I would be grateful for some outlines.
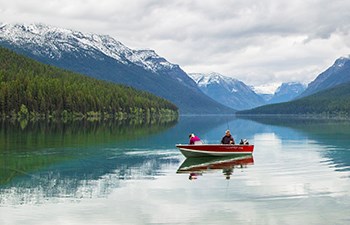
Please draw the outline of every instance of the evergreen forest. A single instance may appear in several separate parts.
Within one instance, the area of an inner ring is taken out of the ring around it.
[[[293,101],[282,103],[262,106],[254,109],[242,111],[236,114],[281,114],[283,115],[288,114],[301,115],[318,116],[331,117],[350,118],[350,83],[344,83],[333,88],[322,91],[309,96],[298,99]]]
[[[164,115],[178,116],[178,109],[176,105],[164,99],[143,91],[139,91],[131,87],[110,83],[105,81],[99,80],[41,63],[28,58],[1,47],[0,50],[0,118],[67,118],[78,117],[83,118],[87,117],[120,118],[135,116],[150,117]]]

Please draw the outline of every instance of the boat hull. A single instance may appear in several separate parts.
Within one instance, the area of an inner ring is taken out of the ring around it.
[[[226,156],[237,155],[252,154],[254,149],[254,145],[244,145],[216,144],[212,144],[190,145],[185,145],[179,144],[175,146],[180,149],[181,153],[187,158],[194,157],[216,156]]]

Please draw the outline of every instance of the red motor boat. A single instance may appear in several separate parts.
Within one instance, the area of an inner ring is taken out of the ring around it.
[[[216,156],[228,156],[233,155],[248,154],[252,154],[254,149],[254,145],[243,145],[221,144],[203,144],[193,145],[181,144],[177,144],[176,147],[180,149],[181,153],[186,157],[188,158],[193,157]]]

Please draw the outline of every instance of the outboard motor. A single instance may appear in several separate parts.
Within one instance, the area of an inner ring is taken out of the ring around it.
[[[241,145],[249,145],[249,143],[247,139],[241,139],[240,144]]]

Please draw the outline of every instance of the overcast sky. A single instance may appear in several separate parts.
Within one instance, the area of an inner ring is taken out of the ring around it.
[[[350,0],[295,0],[291,1],[277,0],[146,0],[13,0],[0,0],[0,22],[7,23],[42,23],[87,32],[110,35],[130,48],[139,49],[152,49],[172,63],[178,64],[187,72],[217,72],[243,81],[249,85],[280,84],[281,82],[298,81],[309,83],[321,72],[330,66],[338,57],[350,55]]]

